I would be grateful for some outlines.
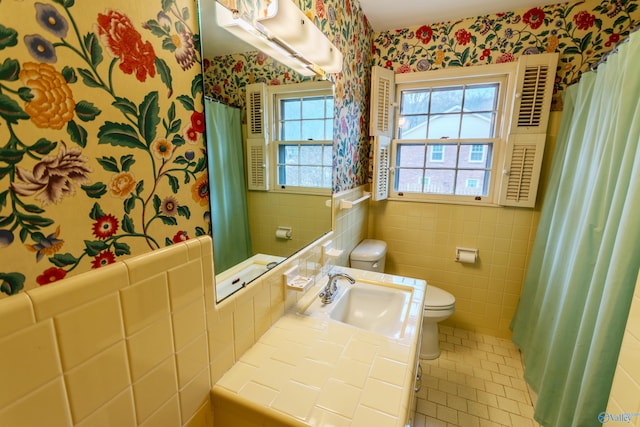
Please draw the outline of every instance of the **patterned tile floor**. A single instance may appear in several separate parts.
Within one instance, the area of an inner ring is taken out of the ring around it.
[[[423,375],[422,389],[417,393],[418,399],[414,427],[495,427],[499,426],[520,427],[540,427],[533,419],[533,403],[527,385],[523,379],[523,370],[520,352],[510,340],[502,339],[454,328],[439,326],[441,356],[435,360],[421,360]]]

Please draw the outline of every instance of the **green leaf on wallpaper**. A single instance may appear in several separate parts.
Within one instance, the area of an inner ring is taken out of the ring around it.
[[[175,158],[173,162],[174,164],[183,165],[189,164],[189,162],[184,156],[180,155]]]
[[[14,222],[15,218],[15,216],[13,213],[7,216],[8,217],[2,218],[0,216],[0,227],[3,227]]]
[[[178,147],[184,145],[185,141],[184,137],[180,134],[175,133],[173,137],[171,142],[176,146]]]
[[[22,223],[32,225],[34,229],[38,227],[46,227],[53,224],[54,222],[53,220],[48,218],[44,218],[38,215],[20,215],[19,217]]]
[[[20,120],[24,120],[29,119],[30,116],[20,107],[16,101],[1,93],[0,94],[0,117],[4,118],[9,124],[16,124]]]
[[[135,129],[131,125],[123,123],[116,123],[107,121],[105,124],[100,127],[98,134],[98,144],[110,144],[116,146],[120,146],[148,150],[147,146],[141,142]]]
[[[0,193],[0,209],[4,208],[6,206],[7,196],[9,192],[9,190],[6,190]]]
[[[121,243],[116,241],[113,245],[115,255],[118,256],[126,255],[130,255],[131,253],[130,247],[129,245],[125,243]]]
[[[156,214],[160,212],[161,200],[160,198],[157,194],[153,196],[153,205],[154,211]]]
[[[160,75],[162,82],[166,85],[168,89],[172,90],[172,80],[171,69],[163,59],[156,57],[155,61],[155,65],[159,75]]]
[[[202,227],[198,226],[195,230],[195,235],[198,236],[202,236],[206,234],[207,234],[205,230]]]
[[[84,240],[85,248],[85,252],[90,256],[96,256],[100,254],[103,250],[109,249],[107,243],[101,240],[93,240],[95,241]]]
[[[168,133],[176,133],[180,131],[181,123],[182,123],[181,119],[177,119],[177,120],[172,121],[168,129]]]
[[[62,71],[61,73],[65,79],[66,83],[73,83],[77,82],[77,76],[74,69],[72,67],[66,66],[65,66]]]
[[[92,103],[84,100],[80,101],[76,104],[75,113],[80,119],[85,122],[94,120],[100,113],[101,115],[101,110]]]
[[[59,4],[66,8],[70,8],[70,7],[74,6],[74,0],[54,0],[54,2]]]
[[[155,20],[148,20],[145,24],[146,28],[151,31],[152,34],[158,37],[164,37],[169,36],[169,33],[160,25],[158,21],[154,19]]]
[[[116,159],[112,156],[106,157],[103,156],[102,158],[98,158],[96,159],[97,161],[106,171],[118,173],[120,170]]]
[[[158,218],[160,218],[164,225],[177,225],[177,222],[176,218],[163,215],[159,215]]]
[[[12,165],[14,165],[21,162],[23,158],[25,153],[23,150],[11,149],[7,149],[0,150],[0,161]]]
[[[177,99],[183,106],[187,111],[195,111],[195,107],[194,103],[193,98],[186,95],[178,95]]]
[[[84,83],[89,87],[102,87],[102,84],[96,80],[96,79],[91,71],[86,69],[80,68],[78,68],[78,73],[82,76],[83,80]]]
[[[30,213],[39,214],[40,214],[45,212],[45,210],[36,205],[30,204],[26,204],[21,207],[26,211]]]
[[[160,122],[159,114],[158,93],[156,90],[147,94],[139,107],[138,128],[140,133],[145,140],[148,147],[156,138],[157,127]]]
[[[132,195],[123,202],[123,206],[125,211],[125,213],[129,214],[134,209],[136,200],[135,196]]]
[[[179,206],[178,209],[178,215],[185,217],[187,219],[189,219],[191,214],[189,209],[188,206]]]
[[[57,142],[50,141],[44,138],[40,138],[37,142],[30,147],[30,151],[34,151],[41,155],[45,155],[51,152],[57,146]]]
[[[24,286],[25,278],[23,274],[15,272],[10,273],[0,273],[0,291],[8,295],[12,295],[16,294],[22,290]]]
[[[190,8],[186,7],[183,7],[182,10],[182,19],[185,21],[189,20],[190,16]]]
[[[169,181],[169,185],[170,185],[174,194],[178,194],[177,193],[179,189],[179,182],[177,178],[171,175],[167,175]]]
[[[138,182],[135,189],[135,193],[136,195],[140,195],[144,189],[144,181],[142,180]]]
[[[198,161],[198,162],[195,169],[194,168],[193,173],[197,173],[206,169],[207,163],[206,164],[206,159],[205,157],[201,157]]]
[[[11,28],[8,28],[1,24],[0,25],[0,50],[8,47],[17,46],[17,38],[18,34],[17,31]]]
[[[174,121],[176,116],[176,111],[175,102],[171,102],[170,106],[167,112],[167,117],[170,122]]]
[[[97,36],[92,32],[85,34],[83,42],[85,47],[89,55],[89,62],[95,67],[102,62],[103,58],[102,52],[102,48],[99,43]]]
[[[170,37],[165,37],[167,38],[163,39],[162,45],[163,49],[173,53],[176,49],[176,45],[174,43],[172,38]]]
[[[8,58],[0,65],[0,80],[10,81],[14,81],[18,79],[18,77],[20,70],[20,65],[18,61],[14,59]]]
[[[88,197],[93,198],[100,198],[107,193],[107,188],[105,184],[101,182],[98,182],[91,185],[81,185],[81,189],[86,193]]]
[[[71,265],[76,265],[80,260],[69,253],[63,254],[56,254],[52,257],[48,258],[51,263],[58,267],[63,267]]]
[[[161,1],[162,9],[164,12],[168,12],[175,3],[175,0],[163,0]]]
[[[137,106],[131,101],[125,98],[120,97],[116,97],[116,101],[111,104],[118,109],[126,115],[137,115]]]
[[[202,73],[200,73],[196,75],[192,81],[191,88],[192,97],[195,98],[197,97],[198,93],[201,93],[203,89],[202,90],[203,86]]]
[[[18,94],[20,98],[21,99],[26,102],[30,102],[33,98],[34,96],[32,93],[31,89],[26,87],[22,87],[18,89]]]
[[[88,133],[83,127],[79,125],[73,120],[72,120],[67,123],[67,132],[70,136],[71,140],[83,148],[86,147]]]
[[[586,51],[589,47],[591,42],[592,36],[593,33],[589,32],[583,37],[580,43],[580,48],[582,52]]]
[[[129,155],[125,155],[120,158],[120,162],[122,167],[122,171],[124,172],[128,172],[129,171],[131,167],[135,162],[134,156],[131,154],[127,154]]]
[[[135,233],[135,230],[133,222],[131,218],[127,215],[125,215],[122,220],[122,230],[126,232],[127,233]]]
[[[566,56],[571,55],[578,55],[580,54],[580,50],[577,47],[573,46],[569,46],[564,50],[562,54]]]
[[[94,220],[96,220],[101,217],[104,216],[104,212],[98,203],[96,201],[93,206],[89,214],[90,218]]]

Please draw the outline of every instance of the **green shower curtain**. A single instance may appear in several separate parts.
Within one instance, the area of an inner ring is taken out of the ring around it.
[[[210,200],[214,247],[214,266],[216,275],[252,256],[248,218],[243,149],[241,114],[240,110],[205,98],[207,149],[209,169]]]
[[[637,67],[640,54],[640,33],[635,33],[597,71],[583,74],[579,83],[568,89],[546,194],[519,305],[511,325],[514,343],[522,350],[526,380],[539,395],[534,417],[543,427],[599,426],[598,414],[605,411],[640,262],[640,74]],[[634,413],[638,408],[622,408]]]

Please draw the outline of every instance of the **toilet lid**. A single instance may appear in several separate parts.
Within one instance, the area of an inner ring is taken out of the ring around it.
[[[434,286],[427,285],[425,296],[425,309],[440,310],[447,309],[455,305],[455,297],[448,292]]]

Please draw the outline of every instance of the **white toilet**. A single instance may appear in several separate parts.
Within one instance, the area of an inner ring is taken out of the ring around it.
[[[427,285],[425,299],[425,305],[423,314],[422,335],[420,357],[422,359],[434,359],[438,358],[440,354],[438,334],[438,323],[450,317],[455,312],[455,297],[450,293],[431,285]],[[369,239],[365,239],[353,249],[350,255],[350,266],[353,268],[372,271],[384,272],[387,245],[384,241]]]
[[[448,292],[431,285],[427,285],[425,297],[425,305],[423,315],[422,334],[422,338],[420,356],[421,359],[434,359],[438,358],[440,354],[438,330],[438,323],[450,317],[455,312],[455,297]]]

